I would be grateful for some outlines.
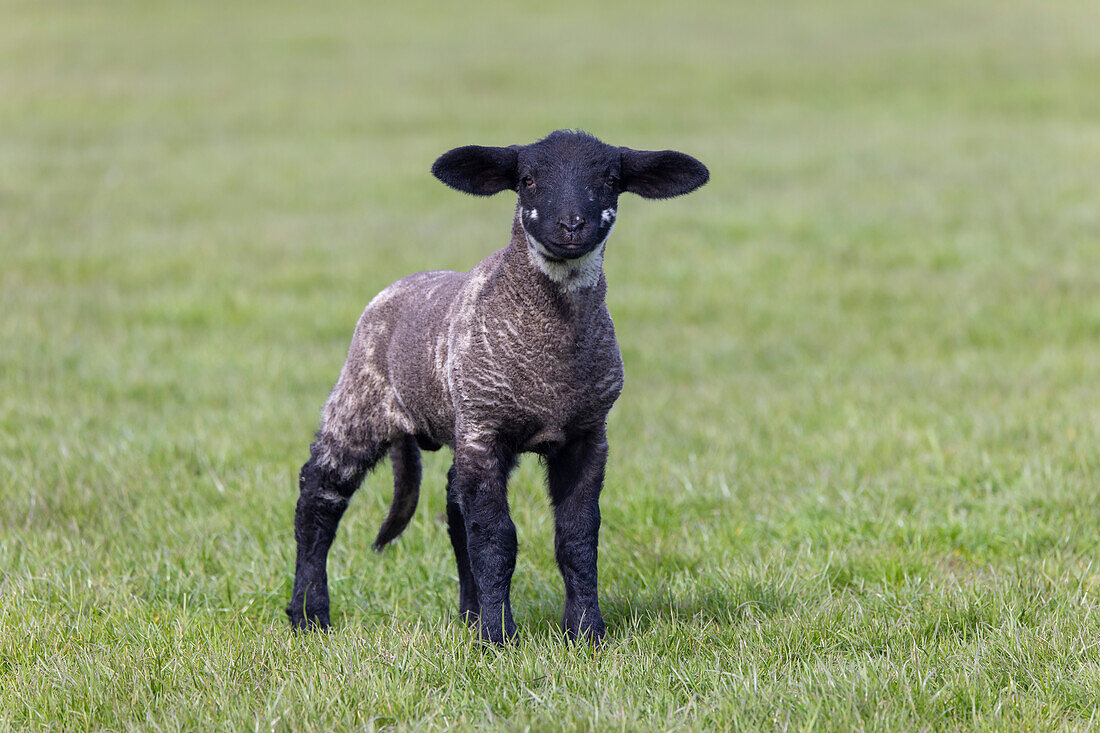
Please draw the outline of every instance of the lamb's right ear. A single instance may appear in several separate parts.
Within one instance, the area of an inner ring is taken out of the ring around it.
[[[438,158],[432,166],[432,173],[445,184],[457,190],[476,195],[487,196],[506,190],[516,190],[518,183],[518,152],[522,146],[496,147],[488,147],[471,145],[452,149]]]

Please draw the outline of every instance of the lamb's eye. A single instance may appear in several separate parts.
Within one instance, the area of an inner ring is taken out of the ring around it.
[[[525,175],[522,179],[523,185],[528,189],[534,189],[535,185],[534,179],[529,175]]]
[[[616,175],[612,173],[607,173],[605,177],[604,181],[606,185],[613,188],[618,185],[619,179]]]

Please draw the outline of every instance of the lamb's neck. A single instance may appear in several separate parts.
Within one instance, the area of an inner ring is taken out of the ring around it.
[[[574,307],[583,310],[603,303],[606,291],[606,284],[603,271],[603,262],[606,240],[591,252],[579,258],[567,260],[554,257],[532,237],[527,234],[517,211],[513,224],[511,241],[508,248],[508,260],[518,278],[529,283],[538,283],[547,294],[560,298]]]

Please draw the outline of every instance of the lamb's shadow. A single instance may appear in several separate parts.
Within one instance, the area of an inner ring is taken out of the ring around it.
[[[614,634],[616,630],[627,630],[631,633],[642,633],[657,625],[670,622],[677,624],[712,624],[725,628],[784,615],[799,605],[799,598],[790,586],[744,578],[721,588],[712,587],[684,594],[677,594],[667,591],[649,592],[640,594],[627,588],[608,587],[601,595],[601,608],[606,625]],[[529,622],[543,628],[548,625],[556,627],[560,624],[562,606],[545,599],[526,613]]]

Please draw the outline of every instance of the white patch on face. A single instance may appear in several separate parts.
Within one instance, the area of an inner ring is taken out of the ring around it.
[[[537,209],[533,208],[528,210],[528,214],[529,218],[533,221],[538,221],[538,214]]]
[[[606,224],[614,222],[617,214],[616,208],[609,208],[601,211],[601,222]]]
[[[601,275],[606,242],[611,233],[609,228],[608,235],[596,248],[579,258],[568,260],[560,260],[523,229],[528,243],[528,253],[533,264],[566,292],[572,292],[579,289],[592,287],[598,284]]]

